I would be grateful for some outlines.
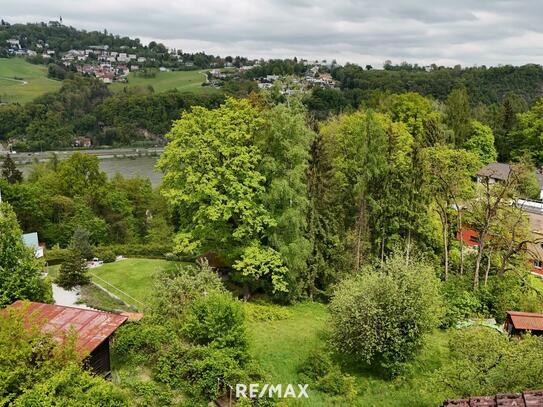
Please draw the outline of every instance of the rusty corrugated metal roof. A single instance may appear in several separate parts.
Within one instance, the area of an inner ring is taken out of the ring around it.
[[[501,407],[539,407],[543,406],[543,390],[539,391],[526,391],[522,393],[506,394],[499,394],[495,396],[476,397],[472,397],[468,399],[452,400],[447,400],[441,405],[444,407],[488,407],[492,406]]]
[[[507,313],[510,317],[515,329],[526,330],[543,330],[543,314],[532,313],[524,312],[508,311]]]
[[[29,302],[28,307],[25,311],[28,317],[32,316],[33,320],[37,323],[43,324],[41,329],[49,333],[58,340],[63,340],[68,332],[73,329],[77,335],[76,350],[79,352],[91,352],[95,349],[106,339],[123,323],[127,320],[126,316],[105,312],[58,305],[33,302]],[[17,301],[10,307],[17,308],[24,306],[25,302],[21,301]]]

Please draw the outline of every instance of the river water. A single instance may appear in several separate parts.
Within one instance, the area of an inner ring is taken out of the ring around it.
[[[149,178],[153,187],[159,186],[162,178],[162,173],[158,170],[154,168],[158,157],[154,156],[140,156],[142,157],[122,158],[106,158],[100,159],[100,168],[110,177],[111,177],[118,173],[127,178],[139,176]],[[26,177],[31,172],[32,164],[22,164],[18,166]]]

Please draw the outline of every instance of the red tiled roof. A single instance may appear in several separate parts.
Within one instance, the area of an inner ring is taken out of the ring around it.
[[[106,339],[123,323],[127,320],[126,316],[105,312],[51,304],[28,302],[29,305],[25,312],[28,317],[32,316],[37,323],[43,323],[42,330],[53,335],[54,338],[60,341],[64,339],[64,335],[72,329],[77,333],[76,350],[80,352],[91,352],[95,349]],[[24,301],[17,301],[10,306],[16,309],[25,305]]]
[[[515,329],[526,330],[543,330],[543,314],[523,312],[508,311],[507,313],[510,317],[512,322]]]
[[[526,392],[511,394],[499,394],[495,396],[476,397],[472,397],[468,399],[452,400],[447,400],[443,403],[442,407],[487,407],[491,406],[502,407],[539,407],[543,406],[543,391],[524,391]]]

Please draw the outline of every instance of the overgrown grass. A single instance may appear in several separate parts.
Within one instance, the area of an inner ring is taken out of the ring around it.
[[[107,264],[89,270],[92,281],[109,291],[120,298],[128,304],[132,305],[138,309],[141,309],[152,293],[154,277],[162,270],[175,267],[179,263],[156,259],[127,259]]]
[[[434,406],[443,401],[444,396],[440,394],[429,384],[433,373],[448,360],[447,331],[437,331],[428,337],[427,343],[415,360],[407,366],[405,373],[393,380],[388,380],[373,371],[355,363],[348,363],[344,368],[345,372],[355,377],[358,396],[351,402],[341,402],[309,386],[309,399],[291,400],[287,405],[298,406],[323,406],[342,405],[365,406]],[[252,353],[266,374],[266,383],[299,383],[298,370],[301,364],[313,349],[319,348],[325,345],[328,313],[324,305],[316,303],[302,303],[287,308],[288,312],[284,319],[264,321],[252,317],[248,323],[251,348]]]
[[[7,103],[25,103],[45,93],[55,91],[61,86],[61,82],[47,78],[47,68],[43,65],[37,65],[31,64],[20,58],[0,58],[0,101]]]
[[[164,92],[164,91],[176,89],[180,91],[195,92],[214,92],[213,88],[200,86],[206,80],[205,71],[173,71],[171,72],[158,72],[155,77],[149,78],[138,76],[133,73],[129,74],[128,79],[128,83],[115,83],[110,85],[110,89],[114,91],[120,91],[126,87],[145,87],[152,86],[155,92]]]
[[[123,311],[134,312],[136,308],[128,305],[117,298],[113,297],[92,283],[81,287],[80,295],[81,293],[80,302],[90,307],[104,311],[115,312]]]

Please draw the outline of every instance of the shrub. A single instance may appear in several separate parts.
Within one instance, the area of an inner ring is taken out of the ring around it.
[[[105,263],[110,263],[115,262],[116,258],[116,255],[114,251],[108,248],[97,248],[96,250],[95,248],[95,253],[96,257],[97,257]]]
[[[230,349],[219,349],[208,346],[192,346],[178,341],[174,346],[160,356],[154,370],[155,378],[159,381],[168,385],[173,388],[183,387],[194,397],[207,400],[214,400],[227,393],[227,383],[233,386],[237,383],[244,383],[247,376],[239,362],[238,355]]]
[[[543,387],[543,338],[529,335],[525,335],[522,339],[510,338],[506,335],[490,328],[477,327],[454,332],[449,343],[451,359],[437,374],[437,383],[444,387],[446,392],[455,397],[465,397],[478,394],[490,394],[516,392]]]
[[[247,347],[247,338],[245,330],[244,314],[241,303],[237,300],[233,299],[230,293],[213,293],[196,299],[190,306],[183,329],[184,334],[192,342],[199,345],[208,345],[219,348],[229,348],[235,351],[240,351],[242,355]]]
[[[380,271],[366,270],[360,274],[344,281],[339,285],[330,304],[332,332],[331,343],[335,351],[348,354],[358,361],[382,367],[388,374],[393,375],[398,373],[404,362],[412,358],[423,343],[424,335],[435,327],[440,319],[441,303],[439,288],[440,283],[431,267],[422,260],[412,259],[408,265],[403,255],[395,254],[386,261]]]
[[[223,292],[224,288],[220,279],[217,274],[205,263],[201,263],[197,265],[184,265],[176,267],[174,270],[166,270],[159,274],[155,282],[154,291],[161,295],[155,295],[152,299],[148,313],[152,318],[160,323],[167,321],[176,321],[177,326],[181,324],[180,320],[182,320],[190,305],[195,299],[203,295],[218,292]]]
[[[280,306],[273,304],[263,304],[247,302],[248,303],[244,303],[244,307],[247,317],[255,321],[272,321],[285,319],[291,316],[292,312],[288,308]]]
[[[70,289],[76,286],[88,284],[91,281],[87,274],[87,270],[86,261],[81,257],[81,253],[78,250],[72,249],[64,262],[60,268],[58,276],[55,282],[63,288]]]
[[[69,254],[69,249],[62,249],[58,244],[50,248],[45,250],[45,261],[51,266],[63,263]]]
[[[127,257],[141,258],[145,258],[166,259],[167,253],[172,253],[172,243],[168,243],[160,244],[150,243],[152,244],[135,244],[113,245],[108,247],[116,253],[123,255]]]
[[[341,396],[346,399],[352,399],[356,394],[355,381],[354,377],[343,373],[339,365],[334,362],[329,354],[326,350],[321,349],[312,351],[304,363],[300,367],[299,371],[301,381],[309,381],[315,384],[318,390],[334,396]]]
[[[145,317],[142,321],[129,323],[123,325],[117,330],[113,344],[113,350],[119,359],[126,361],[131,361],[135,363],[144,364],[149,362],[149,358],[155,355],[161,348],[165,344],[169,343],[173,338],[171,331],[167,326],[159,325],[154,325],[147,323]]]

